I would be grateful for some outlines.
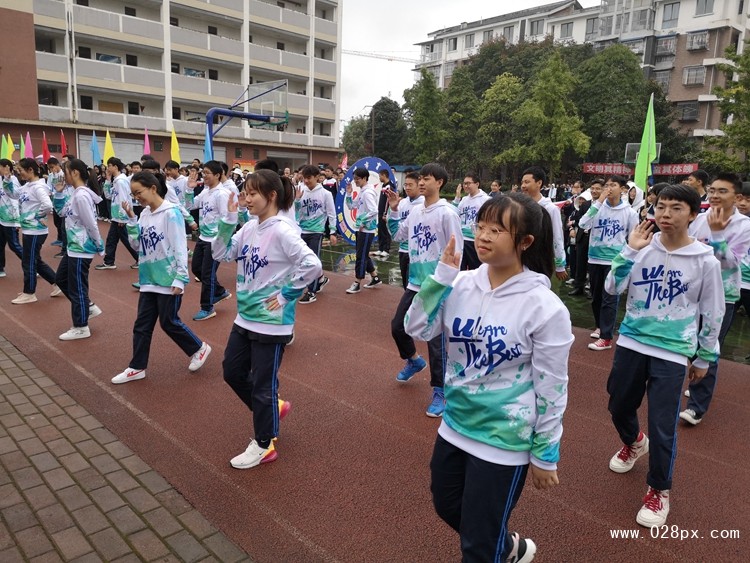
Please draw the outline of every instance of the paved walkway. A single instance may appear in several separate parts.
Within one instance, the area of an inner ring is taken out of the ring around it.
[[[7,563],[18,561],[48,562],[59,561],[249,561],[249,557],[214,527],[197,511],[161,476],[136,455],[4,338],[0,337],[0,537],[0,561]]]

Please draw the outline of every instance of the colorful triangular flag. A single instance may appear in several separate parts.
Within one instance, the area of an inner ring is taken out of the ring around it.
[[[171,145],[171,160],[173,160],[179,164],[181,164],[180,148],[178,142],[174,128],[172,128]]]
[[[24,148],[24,152],[23,153],[25,158],[34,158],[34,154],[29,132],[27,131]]]
[[[60,140],[61,152],[61,156],[68,154],[68,150],[67,145],[65,138],[64,133],[62,129],[60,129]]]
[[[102,162],[95,131],[93,131],[92,136],[91,144],[92,158],[92,165],[100,165]]]
[[[25,142],[23,137],[21,134],[20,138],[19,153],[19,160],[26,157],[25,154]]]
[[[11,137],[9,133],[7,136],[8,150],[8,154],[7,158],[10,160],[13,160],[14,153],[15,151],[15,147]]]
[[[146,127],[145,131],[144,140],[143,154],[146,155],[151,154],[150,140],[149,139],[148,130]]]
[[[211,124],[206,123],[205,137],[204,142],[204,163],[213,160],[213,155],[212,138],[210,134],[210,130]]]
[[[105,165],[110,158],[115,156],[115,152],[113,146],[109,131],[107,129],[106,134],[104,152],[103,157]]]
[[[0,158],[4,159],[8,159],[7,152],[8,154],[7,140],[6,136],[2,135],[2,140],[0,146]]]
[[[47,163],[51,156],[46,138],[46,134],[44,131],[43,134],[42,149],[42,153],[43,163]]]

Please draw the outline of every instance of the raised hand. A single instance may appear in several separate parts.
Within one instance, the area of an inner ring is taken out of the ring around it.
[[[392,190],[385,190],[385,194],[386,194],[389,207],[393,211],[398,211],[398,205],[400,200],[399,196],[397,192]]]
[[[230,195],[227,202],[227,209],[229,213],[234,213],[238,212],[239,206],[238,198],[234,194],[230,194]]]
[[[295,192],[295,198],[296,200],[300,200],[302,198],[304,191],[303,193],[303,189],[300,185],[296,185]]]
[[[198,171],[194,169],[190,169],[187,184],[188,188],[193,189],[198,186]]]
[[[457,269],[460,267],[461,257],[461,253],[456,251],[456,243],[455,236],[452,235],[450,240],[446,246],[442,254],[440,262]]]
[[[722,231],[727,227],[731,219],[731,214],[726,213],[723,208],[712,208],[708,210],[707,219],[707,223],[711,231]]]
[[[653,238],[653,234],[654,224],[649,221],[643,221],[636,226],[630,234],[628,238],[628,246],[638,251],[649,245]]]

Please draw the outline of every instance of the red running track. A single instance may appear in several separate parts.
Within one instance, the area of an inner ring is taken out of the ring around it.
[[[430,500],[428,464],[438,422],[423,415],[430,393],[427,369],[404,386],[394,379],[402,364],[390,335],[390,320],[402,290],[386,286],[354,295],[344,294],[351,278],[335,274],[315,304],[298,306],[297,341],[285,351],[281,372],[281,395],[293,403],[293,411],[282,424],[278,461],[245,472],[231,469],[227,460],[244,449],[252,434],[251,417],[221,378],[221,357],[235,313],[235,298],[217,305],[218,317],[201,323],[190,320],[198,308],[199,284],[190,283],[183,302],[182,319],[213,347],[213,354],[199,373],[187,372],[188,358],[156,328],[147,379],[115,387],[108,381],[128,363],[138,293],[129,286],[137,277],[120,248],[117,271],[91,271],[91,297],[105,313],[91,322],[91,339],[64,343],[56,337],[70,326],[69,304],[64,297],[49,299],[49,286],[40,279],[37,304],[18,306],[9,304],[22,287],[20,263],[8,255],[7,278],[0,280],[0,323],[3,335],[167,479],[209,519],[258,561],[459,561],[458,536],[435,516]],[[699,428],[680,427],[670,525],[699,532],[700,539],[654,539],[634,522],[645,490],[646,463],[640,462],[630,474],[618,475],[608,470],[608,460],[618,448],[617,436],[609,420],[605,384],[613,352],[588,352],[588,330],[577,329],[570,364],[569,408],[566,414],[559,487],[543,492],[534,490],[529,480],[510,527],[534,539],[538,546],[537,561],[747,561],[750,550],[750,496],[747,492],[750,366],[723,362],[720,368],[720,382],[711,410]],[[613,539],[610,530],[640,529],[641,539]],[[739,530],[739,539],[710,539],[710,530]],[[221,283],[232,289],[233,271],[230,265],[220,266]],[[43,257],[55,267],[50,246]]]

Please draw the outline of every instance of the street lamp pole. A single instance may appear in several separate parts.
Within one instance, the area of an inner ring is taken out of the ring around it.
[[[371,148],[372,156],[375,156],[375,109],[373,105],[368,105],[363,108],[363,110],[370,108],[371,110],[370,114],[371,124]]]

